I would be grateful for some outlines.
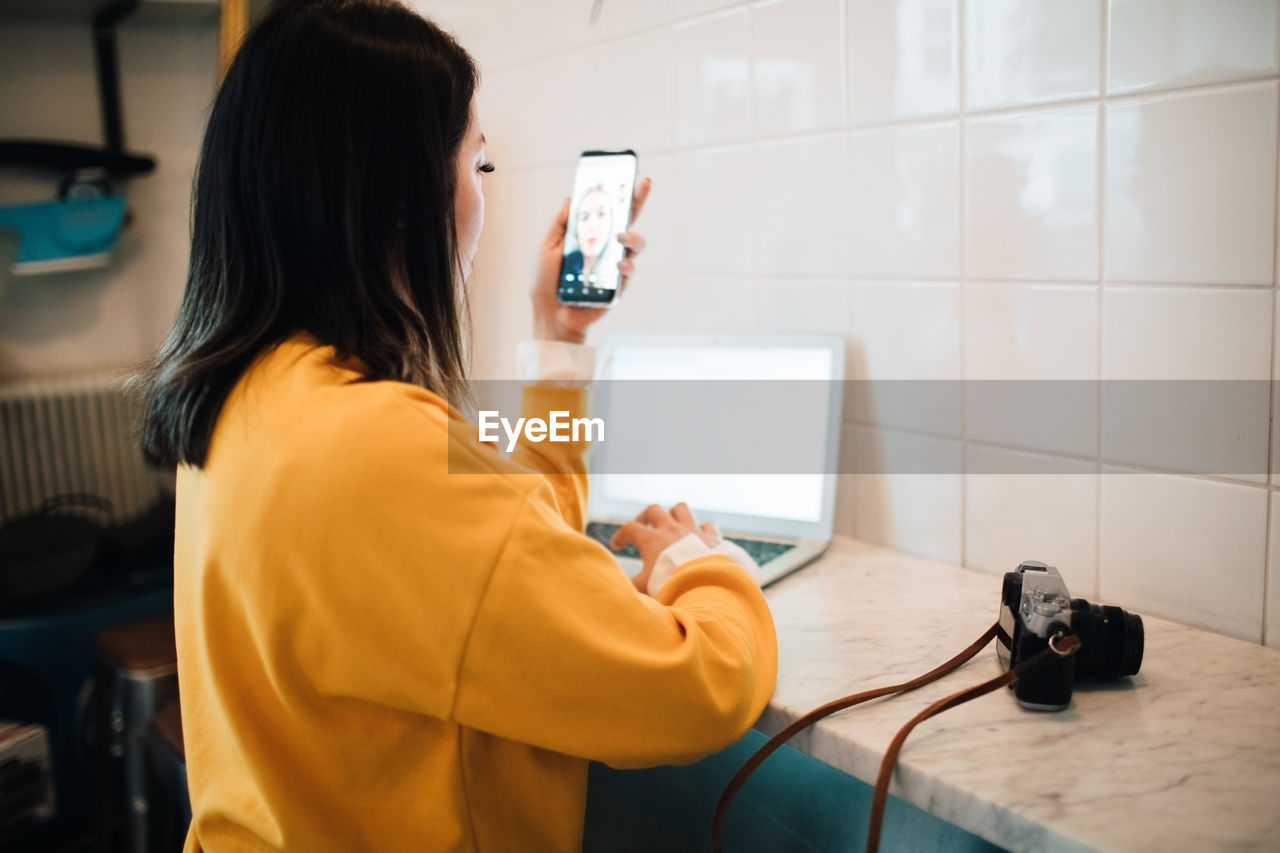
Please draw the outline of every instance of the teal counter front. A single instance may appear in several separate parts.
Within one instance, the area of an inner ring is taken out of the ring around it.
[[[672,853],[711,850],[711,829],[716,803],[730,779],[767,737],[754,729],[733,746],[692,765],[621,771],[598,764],[591,764],[583,853]],[[724,853],[852,852],[864,850],[873,787],[798,750],[785,745],[766,760],[737,795],[729,811],[724,834]],[[1003,849],[892,796],[886,808],[880,848],[883,853],[933,851],[953,853],[994,853]]]

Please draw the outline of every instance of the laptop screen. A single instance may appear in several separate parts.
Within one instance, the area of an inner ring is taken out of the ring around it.
[[[809,416],[787,425],[787,442],[812,459],[802,460],[795,470],[805,473],[754,474],[616,473],[609,471],[608,451],[596,468],[592,483],[593,501],[614,506],[642,507],[654,502],[667,506],[683,500],[703,514],[750,517],[808,524],[822,523],[829,490],[824,465],[829,448],[828,435],[832,419],[824,401],[821,411],[808,411]],[[642,339],[614,341],[607,347],[601,377],[610,380],[830,380],[842,376],[842,353],[830,344],[791,339],[785,344],[756,339],[704,341]],[[759,407],[777,403],[726,394],[724,405],[741,407],[740,411],[717,410],[720,415],[748,426],[759,421]],[[625,412],[604,411],[605,418],[626,416]],[[810,381],[809,388],[821,387]]]
[[[821,518],[824,475],[619,475],[599,474],[592,484],[605,500],[642,506],[652,503],[670,506],[683,500],[699,511],[817,523]]]

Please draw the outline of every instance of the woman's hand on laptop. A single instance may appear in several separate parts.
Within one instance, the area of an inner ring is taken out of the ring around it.
[[[659,556],[669,547],[692,533],[696,535],[710,548],[716,547],[722,540],[720,533],[711,522],[699,524],[687,504],[682,502],[672,507],[670,512],[656,503],[647,507],[633,521],[622,525],[611,539],[611,548],[618,549],[630,545],[635,546],[641,557],[643,568],[632,580],[637,589],[642,592],[648,592],[648,582]]]

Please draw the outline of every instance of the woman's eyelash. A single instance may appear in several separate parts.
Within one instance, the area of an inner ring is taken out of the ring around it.
[[[479,171],[486,174],[494,172],[496,168],[493,162],[485,162],[479,166]]]

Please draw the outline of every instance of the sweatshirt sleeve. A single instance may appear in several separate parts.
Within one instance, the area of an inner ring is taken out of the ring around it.
[[[538,487],[525,499],[511,528],[474,619],[459,667],[453,716],[458,722],[506,738],[624,768],[691,761],[731,744],[759,717],[772,693],[777,671],[776,635],[768,607],[756,583],[728,557],[711,553],[678,567],[655,600],[637,593],[604,548],[568,528],[555,510],[547,487]]]
[[[513,461],[523,467],[543,475],[553,489],[555,505],[566,524],[580,532],[585,529],[588,495],[588,480],[586,456],[590,446],[588,430],[579,430],[575,441],[573,428],[562,431],[570,437],[569,441],[530,441],[526,435],[522,435],[512,456]],[[587,389],[549,385],[529,385],[524,388],[521,415],[524,419],[539,418],[550,424],[553,411],[564,422],[588,416],[588,394]]]

